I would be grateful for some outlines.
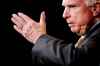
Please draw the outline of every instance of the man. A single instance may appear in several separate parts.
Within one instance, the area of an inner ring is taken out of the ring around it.
[[[100,20],[100,2],[96,2],[94,6],[93,5],[92,10],[95,10],[94,13],[95,11],[94,15],[99,16],[95,19]],[[100,0],[98,0],[98,1],[99,1]]]
[[[94,6],[98,8],[96,9],[98,18],[96,19],[100,20],[100,14],[99,16],[100,12],[100,2],[96,3],[96,5],[97,6]],[[99,13],[99,14],[98,15],[98,13]]]
[[[63,15],[64,18],[68,24],[69,28],[70,26],[71,31],[76,33],[76,34],[80,36],[80,38],[74,45],[73,43],[67,44],[62,41],[64,40],[60,40],[56,38],[52,37],[48,35],[47,36],[46,29],[45,18],[45,14],[46,13],[42,12],[40,17],[40,21],[39,23],[35,23],[37,22],[31,19],[31,18],[24,14],[19,12],[18,14],[13,14],[13,17],[11,19],[14,24],[14,28],[29,41],[33,43],[34,45],[34,47],[32,49],[32,53],[33,63],[50,64],[64,64],[70,66],[84,66],[89,65],[98,66],[100,62],[100,56],[99,52],[100,48],[100,20],[97,20],[98,16],[96,15],[100,15],[100,11],[97,11],[98,7],[94,7],[97,2],[100,2],[100,0],[63,0],[62,4],[65,8]]]

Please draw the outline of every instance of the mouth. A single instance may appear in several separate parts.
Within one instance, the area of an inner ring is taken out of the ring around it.
[[[74,27],[74,24],[68,24],[69,27]]]
[[[74,25],[73,21],[69,20],[67,20],[67,23],[69,27],[73,27]]]

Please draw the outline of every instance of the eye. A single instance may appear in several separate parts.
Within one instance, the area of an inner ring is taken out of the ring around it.
[[[73,8],[77,6],[75,5],[68,5],[69,8]]]

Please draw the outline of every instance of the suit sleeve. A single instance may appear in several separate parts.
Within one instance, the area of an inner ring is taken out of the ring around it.
[[[95,65],[95,61],[93,60],[98,59],[93,57],[97,55],[95,53],[96,49],[92,48],[92,45],[95,44],[95,39],[91,40],[93,39],[90,39],[90,42],[84,42],[85,44],[86,45],[81,48],[75,48],[73,44],[71,43],[72,44],[67,44],[63,41],[55,38],[48,35],[44,35],[40,37],[33,48],[32,49],[32,53],[33,65],[34,63],[37,64],[60,64],[73,65],[77,65],[84,64],[84,65],[88,63],[89,64],[88,60],[89,62],[90,60],[90,65],[92,61]]]
[[[72,46],[70,43],[68,48],[69,48],[67,51],[65,49],[67,48],[63,48],[67,46],[67,44],[64,44],[66,43],[62,40],[60,40],[56,38],[52,37],[48,35],[44,35],[40,37],[33,48],[32,49],[32,53],[33,63],[38,64],[36,63],[45,64],[47,63],[48,65],[49,63],[56,64],[64,64],[65,62],[64,54],[63,53],[65,52],[70,52],[71,50],[70,51],[71,48],[70,47]],[[65,58],[68,58],[68,61],[70,61],[70,57],[65,56],[67,57]],[[67,53],[69,54],[71,53]],[[71,55],[67,55],[69,56]]]

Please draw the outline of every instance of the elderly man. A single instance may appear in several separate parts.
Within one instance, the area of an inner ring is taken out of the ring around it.
[[[100,0],[63,0],[62,4],[65,8],[63,15],[63,17],[66,21],[72,32],[74,32],[81,37],[79,39],[74,45],[73,43],[67,44],[62,41],[64,40],[60,40],[56,38],[50,36],[46,34],[45,14],[46,13],[42,12],[40,18],[40,22],[38,23],[35,21],[31,19],[31,18],[24,14],[19,12],[18,14],[13,14],[11,19],[14,24],[15,24],[14,26],[15,30],[19,32],[22,35],[29,41],[34,44],[34,47],[32,49],[32,55],[33,63],[50,64],[64,64],[70,66],[84,66],[89,65],[98,66],[100,62],[100,28],[100,20],[97,20],[98,16],[96,15],[100,15],[100,11],[98,11],[98,8],[100,7],[95,7],[93,6],[97,5],[95,4],[100,2]]]

